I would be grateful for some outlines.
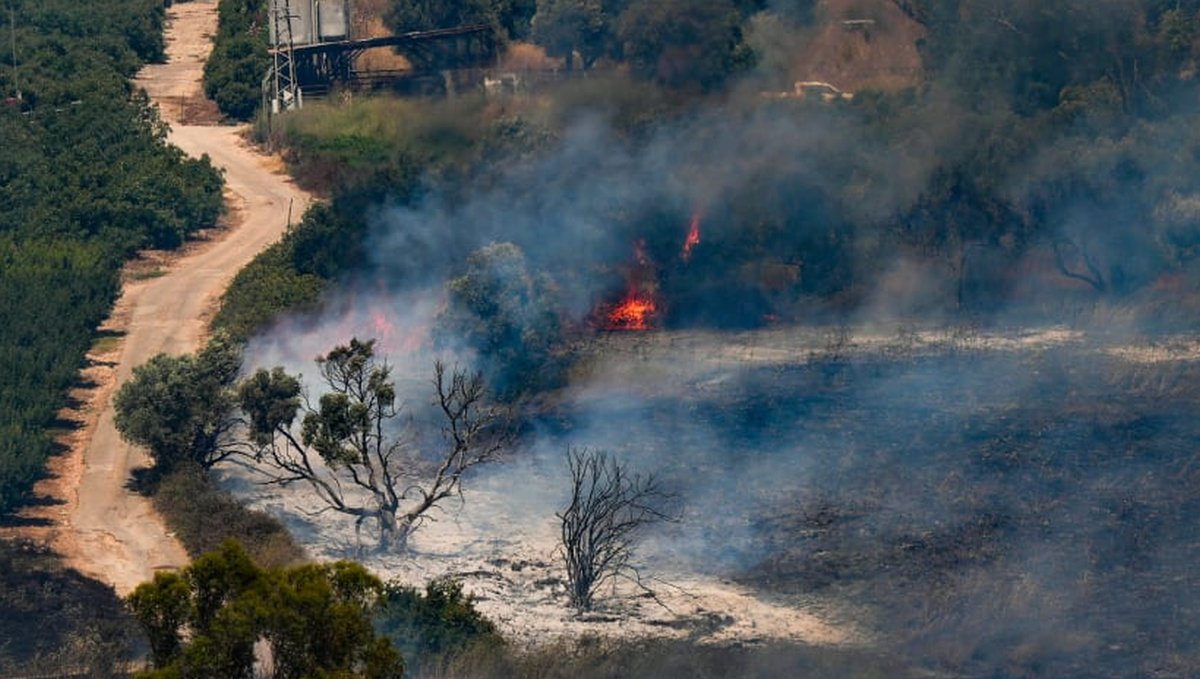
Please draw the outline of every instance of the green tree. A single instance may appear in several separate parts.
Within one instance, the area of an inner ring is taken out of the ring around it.
[[[414,448],[411,437],[395,433],[400,413],[388,364],[375,357],[373,340],[363,342],[355,338],[318,359],[319,374],[326,389],[314,407],[302,398],[300,382],[279,368],[269,371],[261,368],[238,387],[238,403],[246,416],[262,470],[276,483],[304,482],[312,488],[326,508],[357,518],[358,527],[370,520],[378,527],[379,549],[404,548],[410,533],[424,521],[428,512],[446,499],[461,492],[462,475],[474,466],[494,461],[506,446],[506,439],[496,433],[500,413],[486,405],[484,384],[481,375],[471,376],[457,370],[448,375],[440,362],[434,369],[435,404],[443,418],[444,447],[433,455],[433,465],[421,461],[421,451]],[[298,433],[293,426],[298,414],[303,413]]]
[[[441,579],[429,582],[423,591],[414,587],[390,583],[385,587],[375,614],[375,624],[380,633],[388,637],[403,655],[410,670],[418,673],[427,670],[435,671],[458,655],[477,649],[497,649],[503,646],[503,640],[497,632],[494,624],[477,610],[472,599],[463,594],[461,584],[452,580]]]
[[[165,667],[177,659],[181,654],[184,647],[182,633],[191,613],[189,585],[185,577],[176,572],[156,572],[152,583],[140,585],[127,599],[127,604],[145,632],[151,646],[151,660],[156,667]]]
[[[552,283],[545,277],[535,277],[530,274],[523,252],[512,243],[494,243],[470,254],[465,273],[447,283],[448,300],[446,309],[438,320],[437,332],[440,342],[449,344],[460,340],[477,352],[482,362],[481,366],[494,391],[503,398],[510,398],[533,389],[554,385],[561,380],[563,365],[553,354],[562,342],[561,325]]]
[[[585,71],[608,50],[612,41],[611,20],[606,14],[601,0],[540,0],[536,14],[532,20],[532,36],[535,43],[543,47],[548,55],[563,58],[567,71],[574,68],[574,55],[578,51]]]
[[[396,0],[385,15],[385,22],[397,33],[421,31],[483,23],[498,25],[502,20],[498,9],[502,8],[493,0]]]
[[[204,85],[205,95],[214,101],[222,113],[239,120],[250,120],[259,108],[263,94],[261,84],[270,62],[266,42],[261,36],[237,35],[218,41],[204,67]]]
[[[147,448],[158,466],[166,472],[185,459],[195,462],[206,468],[238,452],[242,447],[227,436],[237,422],[231,414],[234,406],[233,388],[241,363],[240,347],[224,336],[218,334],[197,355],[173,356],[160,354],[134,369],[133,377],[120,388],[114,399],[115,425],[127,441]]]
[[[254,677],[255,645],[260,639],[268,643],[275,676],[284,679],[300,679],[304,677],[361,677],[365,679],[400,679],[405,668],[402,659],[385,638],[375,635],[370,615],[383,590],[383,584],[360,565],[347,562],[268,570],[257,567],[236,542],[228,541],[218,549],[203,556],[179,573],[158,573],[153,581],[141,585],[129,596],[128,605],[150,637],[155,669],[140,675],[148,679],[224,677]]]
[[[634,0],[619,18],[618,34],[623,46],[623,52],[635,75],[675,88],[713,89],[719,87],[734,73],[750,65],[751,55],[742,42],[739,12],[729,0]]]
[[[239,120],[250,120],[259,107],[262,98],[261,83],[270,64],[268,49],[268,0],[220,0],[218,29],[213,48],[205,64],[203,76],[205,95],[214,101],[222,113]]]

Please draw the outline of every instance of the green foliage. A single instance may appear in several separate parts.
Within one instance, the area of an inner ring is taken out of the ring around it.
[[[206,96],[214,100],[222,113],[238,120],[252,120],[260,105],[262,97],[261,84],[270,63],[268,51],[269,28],[268,23],[268,4],[266,0],[221,0],[219,4],[218,32],[214,39],[214,47],[204,67],[204,89]]]
[[[361,234],[365,224],[360,220],[352,220],[324,203],[311,207],[300,223],[288,231],[280,241],[261,253],[247,266],[238,273],[223,296],[221,307],[213,322],[213,327],[242,342],[270,322],[278,313],[314,305],[325,285],[361,261]]]
[[[623,52],[634,73],[668,87],[707,90],[719,87],[734,73],[748,66],[748,53],[742,44],[739,15],[734,5],[727,0],[633,0],[619,19],[618,35],[623,45]]]
[[[218,41],[205,65],[204,74],[204,90],[206,95],[216,103],[220,111],[230,117],[243,121],[252,119],[260,106],[262,97],[261,85],[269,60],[266,43],[255,36],[239,35]]]
[[[562,340],[560,318],[552,284],[546,277],[535,278],[529,273],[524,254],[512,243],[497,243],[478,250],[469,257],[465,273],[447,283],[448,300],[446,309],[439,318],[437,332],[443,342],[463,341],[479,355],[482,369],[496,393],[507,399],[525,392],[554,385],[563,378],[563,364],[553,356]]]
[[[600,0],[542,0],[532,22],[532,35],[534,42],[543,47],[548,55],[564,58],[567,69],[572,69],[576,50],[580,55],[584,69],[590,68],[597,59],[613,50],[615,41],[612,32],[613,17],[606,12],[605,3]]]
[[[11,509],[25,499],[55,444],[46,429],[63,403],[66,390],[76,383],[82,358],[90,346],[94,331],[117,294],[117,279],[111,263],[97,246],[71,242],[19,241],[0,235],[0,318],[5,319],[0,325],[0,513]]]
[[[198,229],[213,225],[221,212],[220,175],[207,160],[188,160],[179,149],[166,145],[165,128],[143,95],[133,94],[127,79],[144,60],[162,58],[163,3],[155,0],[106,0],[85,4],[65,0],[13,1],[19,82],[14,82],[11,68],[0,69],[0,93],[23,96],[19,105],[0,108],[0,206],[0,357],[0,514],[21,503],[54,447],[48,428],[65,401],[65,391],[75,383],[96,326],[104,318],[117,293],[117,273],[123,258],[142,247],[175,247]]]
[[[470,653],[494,654],[500,651],[504,644],[492,622],[475,609],[472,599],[463,594],[461,584],[451,580],[436,580],[427,584],[424,592],[412,587],[391,583],[385,587],[374,616],[376,629],[390,640],[403,655],[411,671],[417,674],[433,673],[454,663],[457,657]]]
[[[385,16],[386,24],[397,33],[432,30],[473,24],[486,23],[497,25],[506,17],[501,15],[513,8],[509,3],[498,0],[395,0]]]
[[[134,369],[132,378],[123,384],[114,398],[115,424],[125,440],[146,447],[160,471],[169,471],[181,462],[191,461],[207,469],[234,452],[224,438],[234,424],[230,414],[234,404],[233,384],[241,366],[240,346],[217,334],[197,355],[171,356],[160,354]]]
[[[263,639],[269,644],[276,677],[291,679],[307,677],[360,677],[364,679],[401,679],[405,664],[386,639],[377,637],[369,616],[384,586],[357,563],[345,562],[267,570],[255,565],[238,543],[229,540],[217,549],[200,557],[180,573],[158,573],[152,582],[142,584],[129,596],[129,607],[150,636],[155,670],[143,673],[143,677],[253,677],[256,641]]]

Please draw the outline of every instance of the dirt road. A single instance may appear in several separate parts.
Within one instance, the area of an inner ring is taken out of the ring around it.
[[[144,452],[123,442],[113,426],[112,394],[131,374],[133,368],[160,352],[181,353],[198,349],[217,300],[235,273],[284,232],[289,214],[301,215],[310,198],[277,171],[278,163],[253,151],[239,137],[239,127],[177,124],[180,119],[197,119],[188,112],[205,109],[199,92],[202,67],[216,29],[217,0],[174,4],[169,10],[168,63],[146,67],[137,80],[159,104],[165,118],[173,125],[170,141],[196,157],[206,152],[225,173],[228,199],[233,207],[231,227],[204,243],[196,244],[164,266],[165,274],[127,284],[109,325],[124,335],[114,355],[115,367],[84,409],[93,415],[77,438],[72,457],[58,472],[59,491],[67,506],[60,508],[54,542],[72,566],[113,586],[122,596],[158,569],[185,565],[188,556],[144,498],[126,489],[131,470],[148,463]]]

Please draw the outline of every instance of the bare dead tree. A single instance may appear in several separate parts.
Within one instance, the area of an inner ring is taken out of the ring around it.
[[[1107,286],[1103,275],[1088,251],[1086,244],[1080,245],[1070,240],[1060,238],[1053,240],[1052,245],[1055,257],[1055,264],[1061,275],[1065,277],[1084,282],[1090,285],[1096,292],[1103,293],[1107,292]],[[1078,260],[1086,267],[1086,272],[1072,269],[1068,264],[1066,250],[1071,250],[1075,252]]]
[[[374,358],[374,340],[364,342],[354,339],[318,360],[320,375],[327,389],[314,408],[301,388],[299,380],[280,369],[258,371],[239,388],[239,404],[247,416],[252,440],[257,444],[259,470],[268,476],[266,483],[285,485],[302,481],[314,491],[323,505],[315,514],[331,510],[356,517],[356,529],[371,519],[377,523],[380,549],[403,549],[409,536],[443,500],[461,493],[462,476],[471,468],[498,459],[510,439],[502,430],[500,411],[487,405],[483,377],[434,363],[434,403],[442,418],[444,447],[432,455],[422,454],[411,431],[397,425],[401,413],[387,363]],[[297,434],[293,425],[300,410],[304,414]]]
[[[633,549],[643,529],[654,522],[677,520],[665,507],[672,498],[653,475],[630,474],[626,466],[602,450],[568,450],[568,461],[572,484],[570,505],[562,512],[555,515],[561,520],[561,540],[560,549],[567,573],[570,605],[580,612],[592,610],[598,588],[618,578],[626,578],[652,594],[631,560]]]

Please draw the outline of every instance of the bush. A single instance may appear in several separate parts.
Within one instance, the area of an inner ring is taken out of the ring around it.
[[[461,340],[478,353],[487,382],[501,398],[511,398],[529,391],[556,386],[563,379],[564,365],[552,354],[562,341],[561,320],[551,283],[547,277],[534,278],[529,273],[523,252],[512,243],[495,243],[473,253],[468,259],[466,272],[447,283],[448,297],[447,308],[440,318],[438,331],[442,340]]]
[[[265,0],[220,0],[218,32],[214,40],[214,47],[204,67],[204,87],[206,96],[214,100],[221,112],[230,117],[244,121],[252,119],[259,108],[262,96],[261,84],[269,66],[267,4]]]
[[[213,321],[213,327],[226,333],[236,341],[243,341],[268,324],[279,313],[301,309],[316,304],[325,285],[362,260],[361,234],[366,225],[360,220],[349,220],[331,206],[319,204],[310,209],[299,224],[285,235],[282,240],[261,253],[237,274],[222,298],[221,307]]]
[[[191,556],[196,557],[217,548],[226,540],[232,538],[242,544],[255,562],[265,567],[279,567],[303,561],[306,557],[302,549],[278,520],[262,512],[248,509],[228,493],[215,488],[202,470],[195,465],[183,465],[159,482],[153,499],[156,508],[175,532]]]
[[[375,617],[376,628],[401,651],[409,668],[415,672],[443,671],[465,654],[494,656],[503,646],[503,641],[496,631],[494,624],[475,609],[472,599],[463,595],[461,584],[448,580],[436,580],[427,585],[424,593],[413,587],[390,584],[386,586]]]
[[[261,83],[269,64],[269,57],[265,41],[258,37],[247,35],[234,35],[217,41],[204,69],[204,87],[206,96],[214,100],[221,112],[233,118],[245,121],[253,118],[259,107],[262,98]]]

